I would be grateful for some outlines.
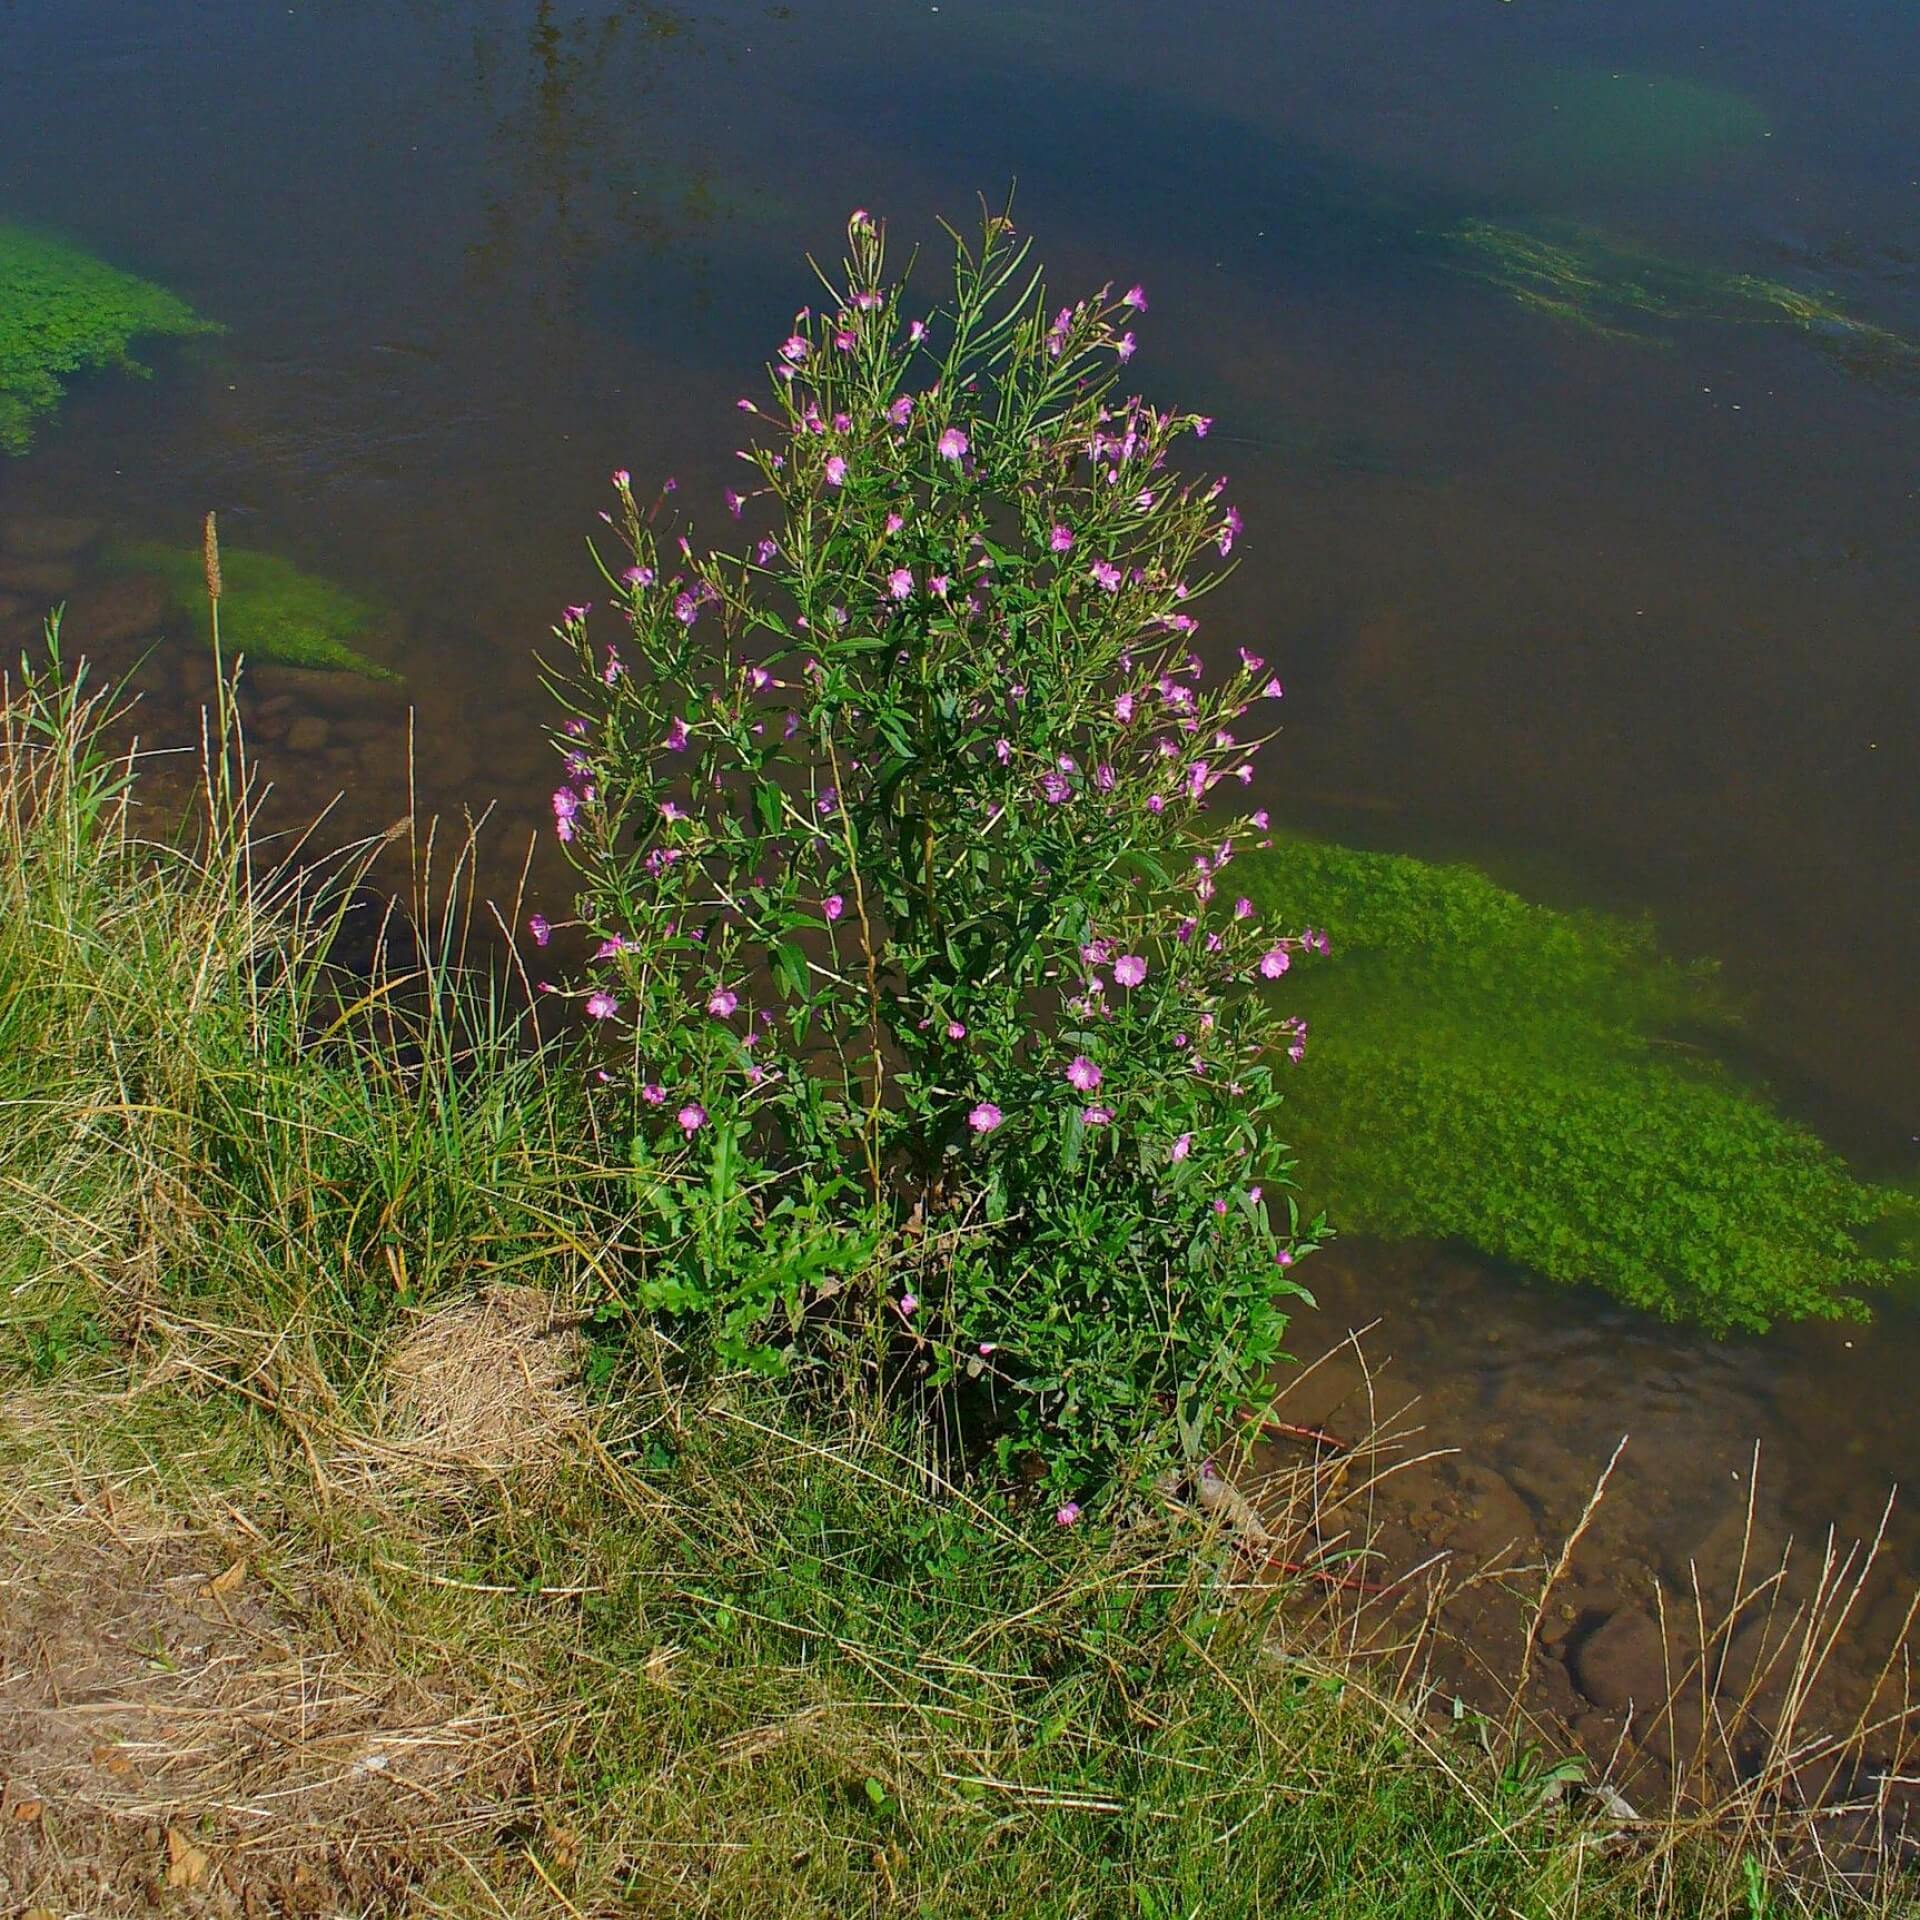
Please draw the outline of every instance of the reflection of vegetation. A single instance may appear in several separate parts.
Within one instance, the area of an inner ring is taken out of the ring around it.
[[[1855,370],[1914,378],[1920,374],[1920,348],[1901,336],[1853,317],[1826,298],[1772,279],[1687,265],[1621,245],[1603,235],[1575,227],[1529,229],[1468,217],[1439,235],[1457,266],[1508,292],[1513,298],[1557,318],[1607,334],[1629,333],[1637,321],[1710,321],[1788,326],[1804,332]]]
[[[124,272],[64,242],[0,222],[0,451],[17,455],[28,450],[36,418],[55,410],[64,392],[66,376],[87,368],[109,366],[137,374],[146,372],[130,355],[130,342],[141,336],[185,335],[218,330],[166,289]]]
[[[384,681],[400,677],[348,644],[375,623],[376,610],[328,580],[310,575],[274,554],[222,546],[221,559],[224,582],[220,610],[222,644],[228,652],[251,660],[354,673]],[[114,566],[160,575],[181,608],[205,610],[205,582],[201,549],[178,549],[156,542],[137,542],[118,547],[109,558]]]
[[[1729,1030],[1735,1017],[1710,973],[1664,959],[1645,925],[1529,905],[1472,869],[1293,840],[1250,861],[1246,889],[1275,920],[1327,928],[1334,956],[1289,977],[1289,1006],[1309,1016],[1313,1037],[1293,1083],[1290,1138],[1338,1225],[1383,1235],[1457,1238],[1564,1283],[1599,1283],[1635,1306],[1723,1331],[1852,1311],[1855,1294],[1914,1272],[1891,1245],[1866,1252],[1859,1237],[1912,1212],[1896,1193],[1859,1183],[1821,1143],[1683,1037]]]
[[[473,53],[475,90],[495,121],[496,139],[505,159],[494,175],[504,183],[485,203],[485,237],[468,251],[477,274],[497,277],[514,259],[524,241],[537,249],[543,301],[552,269],[559,267],[562,292],[572,297],[572,275],[605,249],[608,228],[637,228],[650,239],[651,217],[620,182],[620,169],[608,162],[623,144],[616,134],[647,125],[650,116],[638,110],[658,79],[657,50],[682,41],[688,31],[682,14],[653,0],[621,0],[587,17],[567,17],[554,0],[538,0],[525,29],[524,59],[516,82],[510,53],[494,38],[476,34]]]
[[[1522,146],[1522,161],[1556,182],[1584,179],[1616,184],[1660,184],[1760,142],[1768,132],[1766,116],[1754,102],[1739,94],[1675,76],[1583,67],[1552,73],[1523,107],[1531,126]]]

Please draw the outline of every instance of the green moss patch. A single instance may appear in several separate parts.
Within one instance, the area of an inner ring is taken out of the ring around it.
[[[1289,839],[1235,867],[1240,883],[1274,922],[1325,928],[1333,955],[1297,966],[1282,991],[1311,1024],[1307,1055],[1291,1081],[1290,1132],[1311,1204],[1326,1203],[1338,1227],[1385,1236],[1454,1238],[1564,1284],[1598,1283],[1635,1307],[1722,1333],[1790,1319],[1858,1314],[1862,1294],[1912,1276],[1913,1201],[1857,1179],[1823,1143],[1717,1061],[1710,1042],[1737,1026],[1737,1014],[1709,969],[1681,967],[1660,952],[1648,925],[1530,905],[1472,869]]]
[[[401,677],[350,644],[376,623],[379,611],[332,582],[307,573],[275,554],[223,545],[221,551],[224,589],[220,603],[221,642],[229,657],[241,655],[253,661],[352,673],[387,682]],[[200,548],[178,549],[156,542],[133,542],[113,548],[108,562],[117,569],[150,572],[163,578],[179,608],[206,614],[204,562]]]
[[[147,372],[129,353],[136,337],[177,336],[220,331],[166,289],[124,272],[65,242],[8,223],[0,223],[0,452],[17,455],[29,450],[36,422],[57,408],[71,374],[103,366],[143,375]]]
[[[1920,345],[1851,315],[1824,295],[1761,276],[1718,271],[1644,252],[1589,229],[1566,225],[1514,226],[1476,217],[1459,221],[1437,237],[1455,267],[1485,280],[1536,311],[1601,334],[1632,337],[1653,323],[1713,322],[1791,327],[1856,374],[1910,385],[1920,380]]]

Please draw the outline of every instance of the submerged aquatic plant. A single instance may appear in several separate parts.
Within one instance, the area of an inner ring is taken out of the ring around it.
[[[223,545],[220,551],[223,577],[220,616],[222,643],[229,655],[244,655],[248,660],[359,674],[372,679],[396,681],[401,677],[350,644],[375,624],[379,611],[329,580],[307,573],[275,554]],[[115,547],[108,563],[121,570],[150,572],[164,579],[178,608],[204,610],[208,581],[201,547],[175,548],[159,542],[132,542]]]
[[[1289,839],[1242,862],[1240,884],[1274,918],[1312,907],[1332,936],[1332,957],[1290,977],[1289,1009],[1309,1017],[1313,1039],[1291,1084],[1290,1134],[1337,1226],[1385,1236],[1456,1238],[1564,1284],[1598,1283],[1635,1307],[1723,1332],[1860,1312],[1857,1296],[1914,1274],[1895,1237],[1913,1204],[1897,1191],[1860,1182],[1829,1149],[1719,1062],[1706,1042],[1735,1030],[1738,1014],[1708,968],[1683,967],[1661,953],[1647,924],[1529,904],[1472,868]]]
[[[1711,322],[1789,327],[1798,330],[1856,374],[1907,383],[1920,382],[1920,344],[1850,314],[1827,297],[1771,278],[1692,265],[1634,248],[1591,229],[1560,223],[1526,227],[1475,217],[1460,220],[1436,236],[1457,269],[1483,279],[1536,311],[1601,334],[1629,339],[1641,323]]]
[[[1580,181],[1613,186],[1659,186],[1757,148],[1770,132],[1766,112],[1746,95],[1671,73],[1621,71],[1610,66],[1583,65],[1547,71],[1534,86],[1515,92],[1515,107],[1522,123],[1517,156],[1523,169],[1547,185]]]
[[[130,342],[142,336],[179,336],[221,331],[166,289],[120,270],[66,242],[8,223],[0,223],[0,452],[17,455],[29,450],[36,421],[59,406],[68,376],[88,368],[110,367],[140,375],[148,372],[129,353]]]

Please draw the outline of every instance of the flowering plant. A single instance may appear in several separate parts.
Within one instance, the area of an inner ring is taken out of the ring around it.
[[[553,795],[555,825],[584,879],[579,911],[598,947],[584,996],[661,1230],[640,1290],[642,1306],[718,1311],[724,1352],[779,1363],[862,1324],[911,1347],[936,1379],[974,1382],[1004,1461],[1037,1453],[1063,1495],[1114,1467],[1196,1456],[1222,1418],[1254,1401],[1279,1348],[1294,1261],[1315,1239],[1286,1192],[1276,1079],[1305,1036],[1262,991],[1315,936],[1265,929],[1228,877],[1235,852],[1264,833],[1264,813],[1234,819],[1280,685],[1251,653],[1211,686],[1194,647],[1199,603],[1241,531],[1221,481],[1180,478],[1169,456],[1211,423],[1116,393],[1147,298],[1139,288],[1053,310],[1008,219],[989,216],[977,247],[956,236],[953,297],[922,318],[886,280],[882,226],[858,212],[824,310],[800,312],[747,419],[731,551],[698,547],[614,474],[619,555],[602,561],[620,637],[609,644],[581,607],[563,617],[566,782]]]

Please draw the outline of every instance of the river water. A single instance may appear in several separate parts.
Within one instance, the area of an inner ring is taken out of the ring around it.
[[[1654,912],[1676,949],[1715,956],[1755,1005],[1759,1053],[1785,1099],[1872,1174],[1911,1175],[1920,1140],[1920,361],[1828,317],[1805,329],[1720,310],[1556,315],[1467,269],[1466,229],[1593,237],[1701,271],[1815,288],[1857,322],[1920,341],[1920,47],[1905,0],[1642,0],[1288,7],[887,0],[672,6],[598,0],[0,0],[0,217],[50,227],[177,290],[229,332],[155,355],[156,379],[86,378],[26,458],[0,461],[0,514],[86,512],[124,533],[188,543],[212,506],[230,542],[274,548],[393,610],[377,644],[408,679],[422,801],[499,805],[508,845],[532,831],[548,771],[532,652],[558,608],[589,589],[583,541],[615,465],[647,484],[670,471],[710,525],[726,478],[732,404],[810,289],[803,251],[831,253],[855,204],[920,238],[1010,185],[1060,289],[1144,280],[1153,301],[1136,370],[1153,393],[1216,414],[1250,556],[1210,624],[1285,662],[1292,726],[1259,793],[1291,823],[1388,848],[1472,858],[1537,898]],[[1583,1603],[1592,1619],[1641,1582],[1676,1579],[1738,1499],[1756,1440],[1774,1530],[1863,1532],[1915,1461],[1920,1320],[1892,1309],[1876,1325],[1713,1346],[1443,1249],[1347,1246],[1326,1257],[1298,1344],[1309,1355],[1367,1321],[1392,1394],[1421,1393],[1427,1444],[1458,1447],[1498,1479],[1491,1509],[1539,1540],[1569,1525],[1618,1435],[1632,1433]],[[344,821],[383,826],[404,802],[395,721],[357,713],[262,748],[281,790],[301,806],[344,787]],[[1886,1612],[1920,1577],[1920,1525],[1899,1510],[1866,1604]],[[1315,1417],[1351,1416],[1354,1378],[1325,1372]],[[1448,1504],[1419,1493],[1409,1520],[1444,1534]],[[159,716],[191,688],[150,671]],[[565,877],[543,852],[533,882],[557,900]]]

